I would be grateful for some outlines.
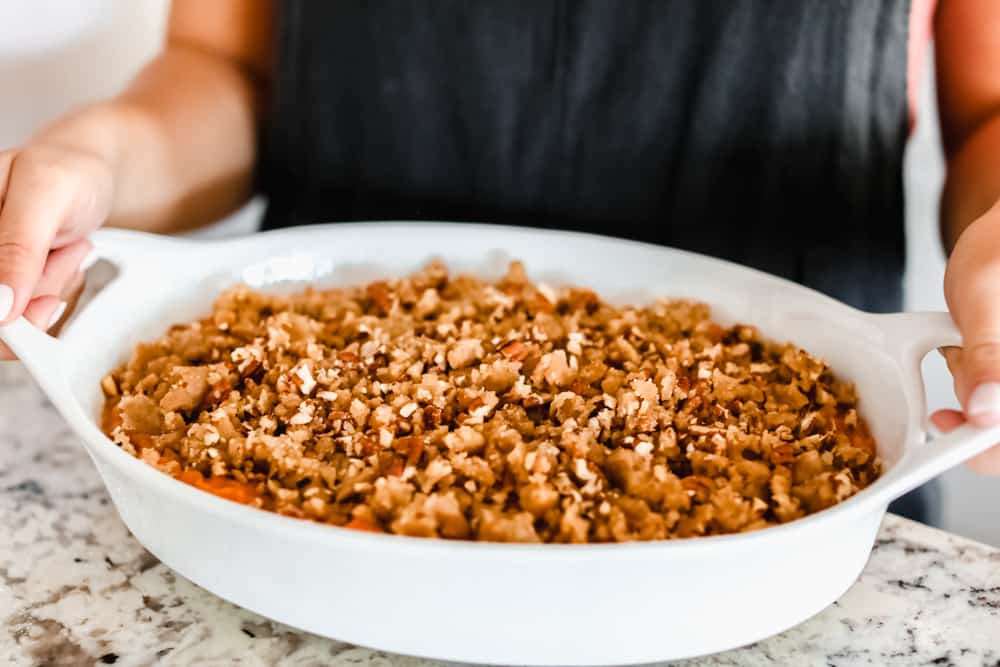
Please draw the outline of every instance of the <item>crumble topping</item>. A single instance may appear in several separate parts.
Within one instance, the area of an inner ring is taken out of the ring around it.
[[[826,364],[793,345],[765,341],[752,326],[723,327],[713,322],[706,304],[664,299],[647,306],[612,307],[588,289],[533,284],[516,261],[502,279],[492,284],[465,275],[451,276],[443,264],[433,263],[412,276],[355,287],[273,295],[238,286],[220,295],[207,319],[174,326],[158,340],[138,345],[128,362],[101,380],[106,400],[103,429],[122,449],[178,479],[228,499],[288,515],[351,528],[423,537],[522,542],[601,542],[679,538],[752,530],[793,520],[836,504],[871,483],[881,471],[874,442],[859,415],[853,386],[837,379]]]

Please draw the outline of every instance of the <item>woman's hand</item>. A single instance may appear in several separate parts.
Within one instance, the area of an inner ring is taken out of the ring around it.
[[[66,303],[72,299],[82,285],[84,265],[92,249],[86,237],[107,219],[112,199],[112,172],[106,159],[92,148],[78,147],[57,138],[47,139],[43,136],[22,148],[0,152],[0,323],[9,323],[22,314],[39,328],[47,329],[58,321],[66,310]],[[0,359],[14,358],[9,350],[0,343]]]
[[[943,431],[948,431],[968,421],[976,425],[987,426],[1000,424],[1000,207],[996,206],[967,227],[957,241],[949,259],[945,279],[945,295],[951,314],[963,336],[963,346],[942,349],[954,379],[955,392],[964,411],[941,410],[934,413],[931,418],[935,425]],[[969,465],[977,471],[990,474],[1000,474],[1000,445],[973,459]]]

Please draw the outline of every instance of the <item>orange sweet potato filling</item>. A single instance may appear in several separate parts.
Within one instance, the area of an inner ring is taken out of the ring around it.
[[[256,489],[254,485],[225,477],[206,477],[196,470],[183,470],[177,474],[176,478],[185,483],[222,498],[243,504],[253,504],[255,500],[261,499],[261,495]]]

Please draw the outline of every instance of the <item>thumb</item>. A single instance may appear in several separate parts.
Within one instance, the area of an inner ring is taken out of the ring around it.
[[[963,407],[967,420],[976,425],[985,426],[1000,424],[1000,213],[994,209],[965,229],[949,260],[945,281],[945,293],[952,316],[962,334],[963,346],[956,356],[952,351],[949,365],[954,375],[956,396]]]
[[[16,155],[7,161],[6,173],[0,173],[0,187],[5,186],[0,214],[0,324],[8,323],[22,314],[32,297],[35,286],[41,275],[54,237],[73,199],[71,180],[59,169],[36,168],[30,161],[21,162]]]
[[[955,372],[955,385],[956,395],[964,409],[966,419],[971,423],[981,426],[1000,425],[1000,338],[992,337],[974,337],[968,340],[960,355],[961,359]]]

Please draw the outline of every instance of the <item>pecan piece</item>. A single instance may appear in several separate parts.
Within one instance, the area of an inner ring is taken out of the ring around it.
[[[393,297],[387,282],[383,281],[378,281],[369,284],[366,289],[367,295],[375,307],[379,310],[381,315],[387,315],[391,310],[393,302]]]
[[[424,425],[425,429],[433,429],[441,425],[443,421],[443,411],[439,408],[435,406],[426,406],[423,411]]]
[[[713,481],[709,478],[698,475],[691,475],[680,480],[682,488],[688,491],[693,500],[699,503],[707,503],[716,487]]]
[[[419,460],[424,450],[425,445],[424,438],[419,436],[407,436],[402,438],[398,438],[393,441],[392,446],[394,451],[405,456],[406,465],[415,465]]]
[[[771,462],[777,465],[788,463],[794,460],[795,456],[793,446],[790,444],[781,444],[772,449],[770,457]]]
[[[515,340],[504,344],[500,347],[500,352],[507,358],[514,361],[522,361],[528,356],[532,349],[527,345],[519,341]]]

